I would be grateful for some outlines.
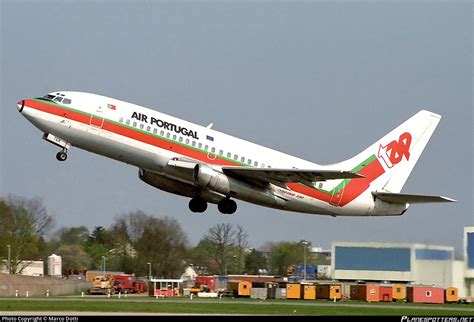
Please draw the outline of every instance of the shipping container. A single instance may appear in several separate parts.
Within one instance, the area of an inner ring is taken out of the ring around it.
[[[407,296],[407,302],[416,303],[444,303],[444,289],[439,287],[425,286],[409,286],[406,288]]]
[[[342,288],[341,284],[320,284],[316,285],[316,295],[318,299],[340,300],[341,298]]]
[[[292,283],[288,283],[286,289],[286,298],[289,299],[301,299],[303,294],[303,289],[300,284]]]
[[[302,285],[303,289],[303,299],[308,300],[315,300],[316,298],[316,285],[304,284]]]
[[[252,287],[251,292],[251,296],[249,296],[253,299],[259,299],[263,300],[267,299],[267,290],[266,288],[262,288]]]
[[[384,302],[392,302],[393,300],[393,288],[392,286],[382,285],[379,288],[379,301]]]
[[[231,296],[238,297],[249,297],[251,296],[251,292],[252,286],[250,282],[246,281],[241,281],[229,280],[227,283],[227,291],[233,295]]]
[[[402,284],[394,284],[392,287],[392,300],[395,301],[400,300],[404,300],[406,297],[406,286]]]
[[[379,292],[379,285],[371,284],[354,284],[350,286],[350,291],[351,293],[350,298],[353,300],[360,300],[370,302],[378,302],[380,297]]]
[[[458,288],[454,287],[448,287],[445,291],[445,302],[448,303],[453,303],[458,302],[459,298],[458,293]]]

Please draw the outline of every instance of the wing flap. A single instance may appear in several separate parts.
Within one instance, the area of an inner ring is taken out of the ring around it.
[[[425,195],[409,194],[399,193],[381,192],[375,191],[371,193],[376,197],[380,199],[380,200],[392,203],[401,203],[399,204],[407,203],[411,204],[420,203],[429,203],[452,202],[457,202],[454,199],[442,196]]]
[[[363,178],[363,176],[349,171],[329,170],[297,169],[284,169],[262,168],[232,167],[223,167],[222,171],[227,175],[235,177],[259,181],[269,183],[279,184],[291,182],[298,182],[314,188],[314,182],[338,179]]]

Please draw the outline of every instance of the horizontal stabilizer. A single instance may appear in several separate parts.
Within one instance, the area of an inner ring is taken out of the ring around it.
[[[371,193],[376,197],[380,199],[380,200],[392,203],[398,203],[402,204],[407,203],[411,204],[418,203],[428,203],[451,202],[456,202],[456,200],[447,197],[441,196],[423,195],[409,194],[399,193],[381,192],[375,191]]]

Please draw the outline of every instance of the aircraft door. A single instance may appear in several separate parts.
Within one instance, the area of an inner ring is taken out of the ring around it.
[[[340,206],[340,204],[344,195],[344,191],[346,183],[347,182],[343,179],[341,183],[340,183],[333,189],[330,201],[330,204],[336,206]]]
[[[104,122],[104,118],[103,116],[101,107],[99,106],[95,111],[95,112],[91,114],[89,123],[92,127],[101,128],[102,128]]]

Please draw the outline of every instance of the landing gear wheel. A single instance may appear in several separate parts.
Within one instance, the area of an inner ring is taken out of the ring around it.
[[[226,199],[222,199],[218,204],[218,210],[223,214],[234,214],[237,209],[237,205],[235,201],[228,198],[224,198]]]
[[[61,151],[56,154],[56,159],[59,161],[65,161],[67,158],[67,153],[63,151]]]
[[[189,208],[192,212],[199,213],[203,213],[207,208],[207,203],[205,200],[198,198],[194,198],[190,200],[189,204]]]

